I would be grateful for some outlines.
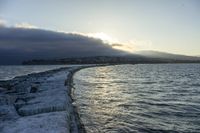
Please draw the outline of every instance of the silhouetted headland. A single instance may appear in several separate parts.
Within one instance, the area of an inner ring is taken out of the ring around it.
[[[174,54],[167,53],[154,51],[140,51],[133,54],[131,54],[123,56],[103,56],[85,57],[74,57],[59,59],[37,59],[25,61],[21,64],[26,65],[39,65],[58,64],[106,64],[141,64],[168,63],[200,63],[200,57],[190,56]]]

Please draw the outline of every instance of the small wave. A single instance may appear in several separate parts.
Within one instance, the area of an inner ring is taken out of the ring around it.
[[[150,82],[152,81],[144,81],[146,82],[141,82],[141,84],[156,84],[158,82],[152,82],[154,81]]]
[[[198,78],[200,75],[199,67],[193,67],[196,65],[164,64],[157,64],[153,65],[133,65],[125,65],[109,67],[109,74],[105,73],[104,77],[100,68],[98,69],[94,68],[89,71],[85,71],[75,78],[88,82],[88,85],[83,87],[81,83],[77,83],[79,87],[76,91],[77,95],[81,95],[80,99],[76,100],[81,103],[87,101],[92,101],[92,103],[89,102],[81,107],[80,111],[82,115],[84,115],[83,119],[87,120],[87,119],[91,120],[90,123],[86,123],[86,127],[88,126],[89,132],[109,132],[124,133],[128,132],[139,133],[177,133],[198,132],[200,122],[200,100],[199,96],[200,92],[199,90],[200,82]],[[154,69],[159,67],[159,71]],[[85,77],[91,77],[86,79]]]

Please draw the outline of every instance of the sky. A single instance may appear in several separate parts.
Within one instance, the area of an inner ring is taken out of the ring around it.
[[[111,44],[121,44],[112,46],[115,48],[132,52],[138,50],[155,50],[179,54],[192,55],[200,55],[200,0],[0,0],[0,25],[5,25],[8,27],[35,28],[68,33],[75,33],[92,37],[100,38],[105,42]]]

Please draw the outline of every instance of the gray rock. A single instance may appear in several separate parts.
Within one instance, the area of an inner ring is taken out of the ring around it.
[[[38,87],[36,86],[31,86],[30,93],[36,93],[38,91]]]
[[[10,84],[10,91],[5,93],[0,93],[0,133],[67,133],[71,132],[75,133],[79,132],[79,128],[78,119],[72,104],[72,100],[70,96],[70,83],[69,78],[70,80],[73,72],[81,67],[73,67],[73,69],[69,69],[55,70],[50,72],[46,72],[38,74],[34,74],[26,76],[18,77],[11,81],[5,84]]]
[[[0,121],[13,120],[19,118],[19,116],[16,111],[14,106],[12,105],[1,105],[0,108]],[[1,121],[0,123],[2,123]]]
[[[24,99],[18,98],[17,98],[14,104],[14,105],[16,109],[17,110],[26,104],[26,101]]]
[[[56,89],[45,91],[39,94],[34,98],[30,100],[24,105],[22,107],[18,109],[18,113],[23,116],[32,115],[42,113],[52,112],[59,111],[63,111],[67,109],[70,103],[66,92],[60,88],[61,89]]]
[[[2,92],[6,90],[5,88],[0,87],[0,92]]]
[[[5,94],[0,94],[0,105],[8,105],[13,104],[16,99],[16,96],[9,95]]]
[[[0,123],[0,132],[3,133],[70,133],[70,126],[69,124],[70,118],[68,113],[64,111],[60,112],[55,112],[40,114],[31,116],[23,117],[20,118],[14,121],[7,121],[3,123]]]

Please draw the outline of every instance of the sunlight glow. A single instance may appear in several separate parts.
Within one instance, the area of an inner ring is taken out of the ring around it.
[[[86,33],[76,32],[72,32],[73,34],[77,34],[85,36],[94,38],[102,40],[104,43],[108,44],[113,48],[119,50],[125,51],[131,53],[135,52],[136,51],[138,46],[142,45],[144,44],[137,40],[126,41],[122,41],[110,36],[110,35],[107,34],[103,32],[91,33]],[[64,31],[60,31],[58,32],[62,32]],[[66,32],[65,32],[63,33],[68,33]],[[146,42],[145,40],[144,42]],[[146,46],[145,44],[144,46]]]
[[[112,48],[124,51],[131,53],[135,51],[135,47],[132,45],[127,44],[123,44],[117,45],[119,44],[114,44],[113,43]]]
[[[88,33],[87,35],[90,37],[101,39],[103,42],[107,43],[112,44],[117,42],[117,39],[114,39],[114,38],[110,36],[105,33],[101,32],[97,33]]]
[[[33,29],[38,29],[38,27],[28,23],[22,22],[24,23],[19,23],[15,24],[15,27],[18,28]]]
[[[100,33],[88,33],[87,36],[95,38],[100,39],[104,42],[107,43],[112,46],[112,48],[128,52],[133,52],[135,50],[134,45],[133,45],[129,43],[125,43],[121,41],[117,40],[119,39],[114,38],[103,32],[98,32]]]

